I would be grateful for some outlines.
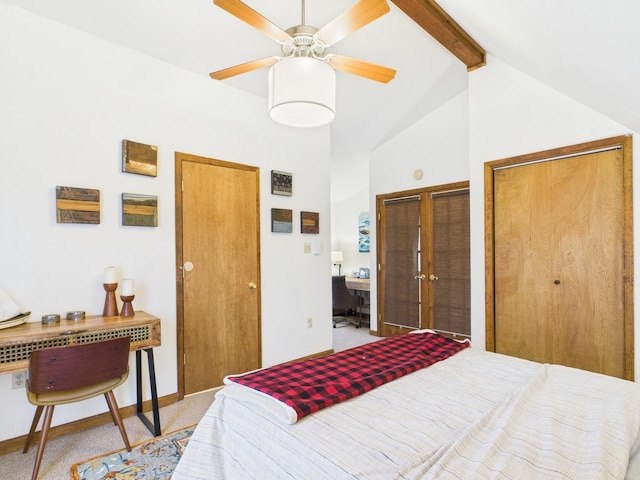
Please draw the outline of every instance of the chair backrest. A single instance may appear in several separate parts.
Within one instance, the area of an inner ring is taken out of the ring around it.
[[[346,280],[345,276],[332,276],[332,303],[334,311],[343,309],[354,308],[359,305],[360,301],[359,297],[350,292],[346,285]]]
[[[42,393],[67,390],[94,384],[118,377],[128,371],[128,362],[130,343],[130,336],[88,343],[48,348],[36,350],[31,353],[29,363],[28,389],[34,393]]]

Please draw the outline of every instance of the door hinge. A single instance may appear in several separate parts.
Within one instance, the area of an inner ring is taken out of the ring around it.
[[[186,353],[184,353],[183,356],[183,365],[187,366],[186,365]]]
[[[181,191],[184,192],[184,181],[181,181]]]

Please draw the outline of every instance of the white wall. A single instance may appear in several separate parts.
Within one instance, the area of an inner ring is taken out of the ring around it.
[[[468,180],[469,176],[468,115],[468,100],[466,91],[461,93],[379,148],[371,154],[370,171],[370,207],[372,222],[371,250],[372,254],[371,289],[371,329],[377,330],[377,280],[375,272],[376,232],[375,214],[376,210],[376,195]],[[413,176],[413,172],[418,169],[423,170],[423,177],[418,181]]]
[[[90,315],[101,314],[104,301],[102,274],[104,266],[114,265],[137,283],[134,307],[162,318],[162,345],[155,352],[159,396],[177,392],[176,353],[176,328],[174,151],[178,151],[257,166],[261,169],[261,220],[263,365],[268,365],[331,349],[330,277],[329,127],[301,131],[279,126],[267,119],[266,101],[210,80],[205,72],[200,77],[0,2],[0,104],[0,285],[38,322],[42,314],[84,310]],[[56,224],[55,193],[56,185],[99,189],[101,193],[101,223],[97,225]],[[0,441],[25,434],[33,412],[22,390],[11,390],[11,375],[0,375]],[[158,195],[159,227],[121,227],[120,196],[122,192]],[[158,146],[158,178],[121,173],[121,141],[126,139]],[[106,411],[104,400],[99,398],[70,408],[56,409],[54,425]],[[294,234],[275,235],[270,232],[270,210],[273,206],[294,209]],[[293,172],[294,194],[290,198],[270,195],[270,169]],[[320,235],[300,235],[299,210],[320,212]],[[134,376],[116,392],[121,406],[135,403]],[[318,240],[323,248],[321,255],[303,254],[303,243]],[[307,329],[307,317],[314,317],[314,328]]]
[[[471,245],[472,339],[474,346],[485,348],[484,221],[484,196],[483,187],[485,162],[507,157],[621,135],[633,133],[627,128],[553,90],[494,58],[489,57],[486,66],[471,73],[469,85],[470,157]],[[640,236],[638,230],[638,208],[635,208],[634,217],[636,243]],[[638,198],[640,183],[636,181],[634,187],[634,198]],[[636,301],[636,332],[640,332],[638,328],[638,310],[640,302]],[[638,373],[640,356],[636,354],[635,368]],[[634,154],[634,169],[637,165],[638,154]],[[636,353],[640,335],[636,334]],[[638,135],[634,133],[634,142],[638,142]]]

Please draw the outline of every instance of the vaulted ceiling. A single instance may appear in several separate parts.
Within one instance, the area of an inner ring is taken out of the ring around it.
[[[633,0],[476,0],[391,0],[391,12],[365,26],[331,47],[331,51],[396,69],[396,77],[387,85],[338,71],[336,119],[332,125],[332,136],[350,144],[357,151],[368,152],[467,88],[468,72],[485,64],[485,54],[497,58],[619,122],[627,128],[640,132],[640,94],[636,85],[640,79],[640,67],[637,50],[640,45],[640,2]],[[274,41],[213,4],[211,0],[113,0],[102,2],[89,2],[85,0],[0,0],[36,13],[206,77],[210,72],[271,55],[280,55],[279,47]],[[245,0],[246,4],[283,29],[301,24],[301,0]],[[354,4],[356,0],[306,0],[305,19],[307,24],[322,27]],[[264,98],[266,117],[267,68],[220,81]]]

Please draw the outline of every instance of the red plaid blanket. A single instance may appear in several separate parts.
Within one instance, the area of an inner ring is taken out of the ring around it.
[[[289,364],[280,365],[238,376],[227,377],[231,381],[252,388],[269,395],[291,407],[296,411],[298,419],[331,405],[359,395],[395,379],[443,360],[469,346],[469,342],[459,342],[432,332],[420,332],[391,337],[330,355]]]

